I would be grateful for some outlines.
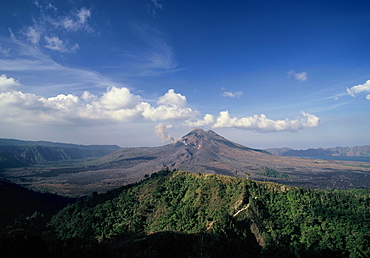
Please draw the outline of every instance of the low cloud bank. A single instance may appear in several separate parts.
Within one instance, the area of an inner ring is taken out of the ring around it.
[[[314,115],[306,113],[302,111],[302,116],[292,120],[287,119],[283,120],[276,120],[268,119],[264,114],[241,118],[231,117],[228,111],[222,111],[217,118],[209,114],[205,115],[204,119],[200,119],[195,122],[187,121],[186,124],[193,127],[210,125],[214,128],[237,128],[256,131],[266,133],[272,132],[287,131],[296,132],[305,128],[315,127],[320,124],[320,119]]]
[[[154,121],[195,119],[200,113],[186,106],[186,97],[176,93],[171,89],[163,96],[159,98],[158,105],[154,106],[147,102],[142,100],[141,96],[131,93],[129,89],[125,87],[109,87],[105,93],[101,96],[97,96],[86,91],[80,97],[72,94],[60,94],[54,97],[45,98],[34,94],[21,92],[16,90],[21,84],[14,79],[1,75],[0,80],[0,116],[3,122],[18,122],[37,123],[41,122],[66,124],[70,123],[79,124],[87,121],[106,122],[128,122],[142,119]]]
[[[201,119],[198,118],[202,113],[189,107],[185,96],[170,89],[153,104],[143,100],[141,96],[134,94],[126,87],[108,87],[106,92],[99,96],[86,91],[80,96],[72,94],[60,94],[54,97],[43,97],[35,94],[18,91],[22,86],[20,82],[5,75],[0,75],[0,119],[2,123],[17,124],[35,124],[64,125],[74,126],[86,124],[91,125],[99,125],[113,123],[122,123],[142,120],[166,122],[176,122],[188,127],[200,127],[209,126],[213,128],[237,128],[256,131],[264,133],[286,131],[295,132],[306,128],[315,127],[320,124],[320,119],[314,115],[303,112],[296,119],[274,120],[268,118],[263,114],[239,118],[230,116],[229,111],[221,111],[218,116],[207,114]],[[174,138],[167,133],[166,129],[173,126],[160,123],[155,129],[156,134],[161,138],[163,142],[174,141]],[[354,93],[362,91],[361,89],[355,88]]]

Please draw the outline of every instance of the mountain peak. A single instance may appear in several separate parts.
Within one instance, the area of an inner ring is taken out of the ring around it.
[[[203,129],[199,129],[199,128],[193,130],[181,138],[181,143],[186,145],[195,147],[198,149],[202,148],[203,144],[210,141],[214,138],[215,134],[217,137],[217,134],[210,130],[208,131],[204,131]]]
[[[184,138],[188,136],[194,136],[198,138],[203,138],[207,136],[210,137],[219,136],[218,134],[211,130],[205,131],[202,129],[198,128],[193,130],[192,131],[183,137]]]
[[[194,129],[190,132],[186,135],[201,135],[205,134],[205,131],[203,129],[197,128],[195,129]]]
[[[189,147],[194,147],[198,149],[202,149],[202,148],[215,150],[216,149],[225,149],[226,146],[230,148],[235,148],[244,150],[249,151],[255,151],[265,153],[264,151],[256,149],[249,148],[231,141],[211,130],[205,131],[202,129],[195,129],[190,132],[184,136],[178,141],[177,146],[181,146],[183,144]]]
[[[224,138],[213,131],[211,130],[205,131],[202,129],[195,129],[190,132],[181,138],[181,142],[186,145],[192,146],[198,148],[196,149],[200,149],[203,147],[212,145],[216,142],[221,142],[219,141],[226,142],[230,142]]]

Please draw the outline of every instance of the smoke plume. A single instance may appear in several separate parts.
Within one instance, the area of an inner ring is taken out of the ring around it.
[[[166,130],[166,127],[162,122],[155,127],[155,131],[156,135],[160,137],[162,142],[164,143],[167,142],[173,142],[175,141],[174,137],[170,136]],[[170,127],[172,127],[171,125]]]

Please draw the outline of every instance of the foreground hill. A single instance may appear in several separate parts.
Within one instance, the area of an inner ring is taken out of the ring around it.
[[[0,139],[0,168],[15,167],[21,167],[46,162],[81,159],[92,157],[100,157],[120,149],[120,147],[113,145],[82,145],[50,142],[44,141],[26,141],[11,139]]]
[[[288,148],[273,148],[267,149],[265,150],[271,153],[271,154],[285,156],[308,156],[306,157],[315,156],[351,156],[366,157],[370,157],[370,148],[369,144],[364,146],[346,147],[324,148],[320,148],[314,149],[312,148],[304,150],[296,150]]]
[[[177,171],[173,173],[166,170],[154,174],[139,183],[122,187],[104,194],[98,194],[67,207],[52,218],[50,225],[55,229],[59,238],[68,241],[81,239],[91,241],[89,246],[94,248],[95,254],[119,257],[291,257],[370,257],[370,192],[366,190],[338,191],[311,190],[220,175],[198,174]],[[74,245],[75,251],[86,251],[86,241],[81,247]]]
[[[158,147],[144,148],[123,148],[94,160],[77,164],[69,163],[69,167],[56,167],[34,166],[30,168],[20,168],[8,169],[0,173],[5,177],[19,183],[27,183],[32,188],[41,191],[47,191],[69,196],[78,196],[87,195],[94,191],[101,192],[142,180],[149,171],[158,171],[167,167],[171,170],[176,169],[186,171],[225,175],[248,178],[265,181],[272,181],[289,185],[326,189],[331,188],[345,189],[350,188],[367,188],[370,184],[370,167],[368,163],[315,160],[295,157],[284,157],[271,154],[265,151],[246,147],[228,140],[212,131],[204,131],[200,129],[195,129],[177,141],[173,143]]]

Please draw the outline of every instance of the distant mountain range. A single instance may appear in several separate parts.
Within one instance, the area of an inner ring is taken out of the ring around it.
[[[103,151],[117,150],[101,157],[74,163],[72,159],[65,167],[58,164],[49,163],[40,165],[35,164],[28,168],[6,168],[0,175],[15,182],[29,185],[32,189],[57,193],[68,196],[76,196],[87,195],[94,191],[103,192],[113,188],[137,182],[154,172],[164,169],[187,171],[196,173],[219,174],[237,177],[251,178],[263,181],[267,180],[290,185],[314,188],[367,188],[370,184],[370,166],[358,162],[330,161],[273,155],[264,150],[253,149],[228,140],[211,130],[207,131],[200,129],[195,129],[177,141],[163,146],[139,148],[120,148],[116,145]],[[68,149],[71,153],[72,148],[64,148],[63,152]],[[81,150],[76,145],[76,150]],[[25,148],[36,148],[27,146]],[[53,151],[58,153],[55,148]]]
[[[66,160],[84,159],[90,157],[100,157],[120,149],[120,147],[116,145],[82,145],[50,142],[44,141],[26,141],[11,139],[0,139],[0,168],[15,167],[23,167],[31,164],[35,164],[45,162],[52,162]]]
[[[275,155],[286,156],[305,156],[309,157],[311,156],[315,157],[322,156],[351,156],[370,157],[370,145],[366,145],[364,146],[346,147],[324,148],[320,148],[314,149],[312,148],[304,150],[296,150],[288,148],[274,148],[266,149],[266,151],[270,153]]]

